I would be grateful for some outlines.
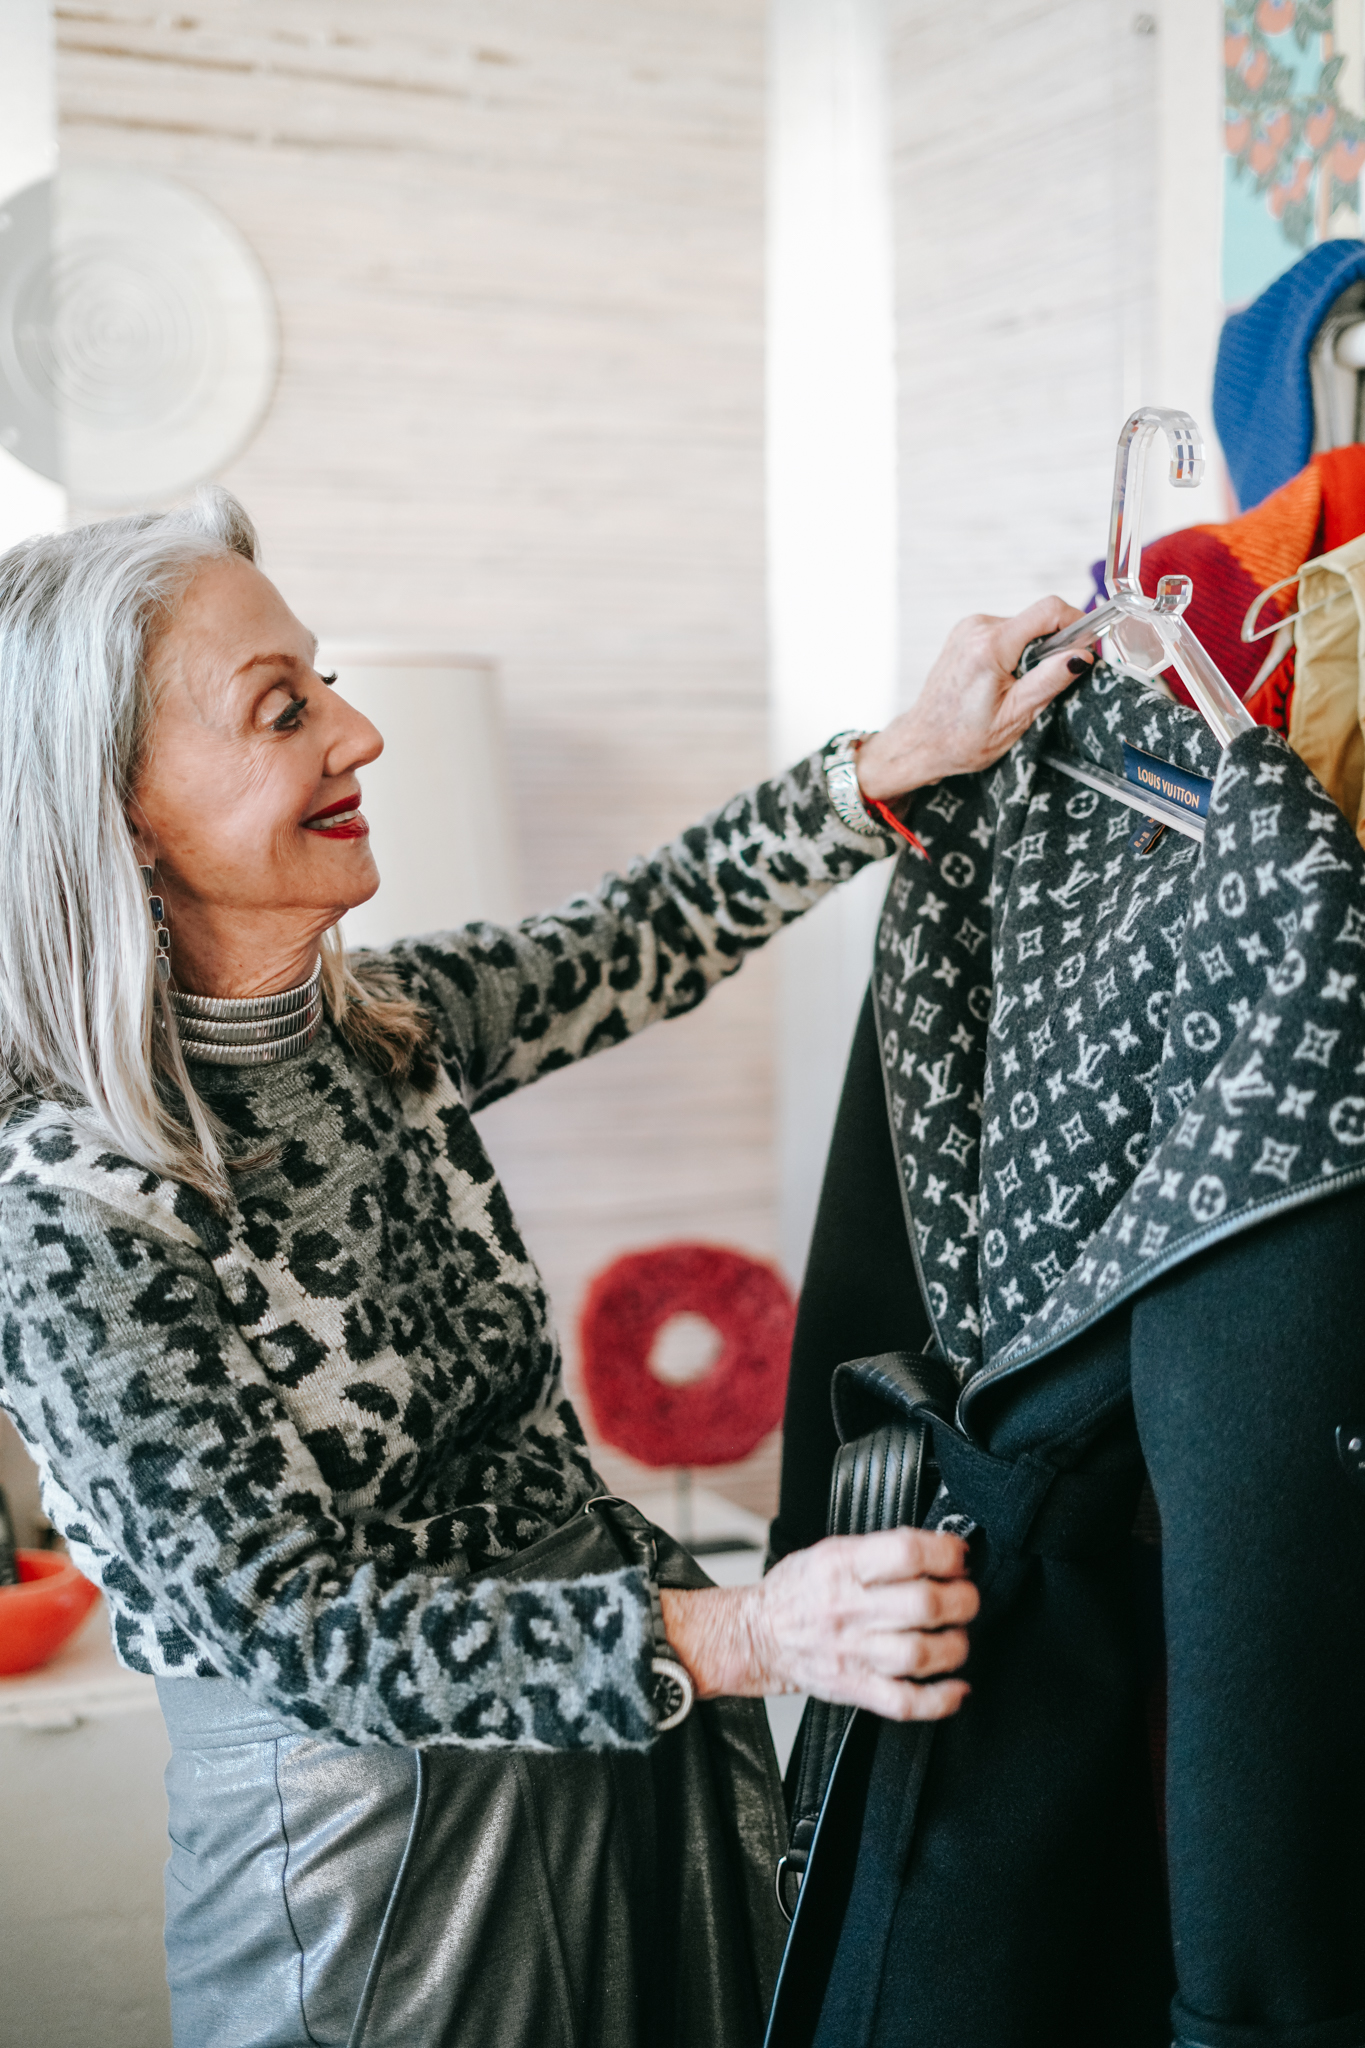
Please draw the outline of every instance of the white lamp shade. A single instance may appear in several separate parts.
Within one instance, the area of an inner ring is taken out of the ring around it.
[[[481,918],[508,924],[521,915],[519,876],[510,826],[511,811],[495,669],[491,663],[457,655],[375,651],[334,644],[319,651],[319,667],[338,670],[337,691],[377,726],[386,743],[379,759],[360,771],[362,805],[382,883],[376,895],[344,918],[343,937],[348,947],[383,947],[402,937],[449,928]]]

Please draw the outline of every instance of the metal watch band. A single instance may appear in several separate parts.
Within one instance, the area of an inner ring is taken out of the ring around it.
[[[860,836],[886,839],[885,829],[866,808],[858,780],[856,758],[858,744],[871,735],[866,732],[852,730],[836,735],[827,745],[824,771],[830,802],[842,822]]]

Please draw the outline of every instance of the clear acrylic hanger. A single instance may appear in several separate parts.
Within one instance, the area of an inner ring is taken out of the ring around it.
[[[1105,581],[1107,601],[1069,627],[1028,645],[1020,662],[1020,673],[1051,655],[1107,634],[1125,667],[1151,678],[1173,666],[1221,747],[1226,748],[1240,732],[1254,729],[1254,721],[1182,616],[1194,592],[1191,579],[1182,575],[1161,577],[1154,599],[1143,594],[1140,579],[1142,504],[1146,455],[1159,430],[1165,433],[1170,449],[1170,482],[1180,488],[1197,486],[1203,474],[1202,440],[1194,420],[1184,410],[1148,407],[1136,410],[1125,423],[1117,444]],[[1105,771],[1046,750],[1040,757],[1044,764],[1191,838],[1203,840],[1204,822]]]
[[[1197,486],[1203,474],[1202,440],[1194,420],[1183,410],[1145,407],[1131,414],[1118,439],[1105,580],[1108,600],[1069,627],[1031,644],[1020,666],[1029,668],[1048,656],[1107,633],[1125,665],[1146,676],[1173,666],[1220,745],[1226,748],[1239,733],[1253,729],[1255,722],[1182,616],[1193,594],[1192,580],[1185,576],[1161,577],[1155,598],[1144,595],[1140,581],[1142,497],[1146,454],[1158,431],[1164,431],[1171,451],[1170,482],[1180,488]]]
[[[1074,761],[1051,751],[1044,751],[1040,757],[1041,762],[1073,780],[1093,789],[1140,813],[1145,818],[1201,843],[1205,835],[1204,818],[1186,811],[1149,791],[1144,791],[1105,770],[1080,761]],[[1157,843],[1154,835],[1148,845]]]

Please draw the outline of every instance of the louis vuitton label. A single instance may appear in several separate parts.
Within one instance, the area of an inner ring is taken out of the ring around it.
[[[1213,781],[1136,747],[1125,741],[1122,746],[1125,779],[1131,783],[1201,817],[1207,817]]]

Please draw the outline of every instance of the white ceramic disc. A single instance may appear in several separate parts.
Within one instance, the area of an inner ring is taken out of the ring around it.
[[[63,484],[78,502],[125,507],[169,498],[221,468],[249,440],[271,399],[278,365],[278,321],[269,285],[256,257],[236,229],[201,197],[167,180],[119,168],[73,167],[0,203],[0,445],[32,469]]]

